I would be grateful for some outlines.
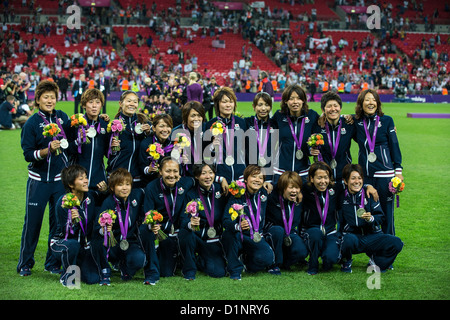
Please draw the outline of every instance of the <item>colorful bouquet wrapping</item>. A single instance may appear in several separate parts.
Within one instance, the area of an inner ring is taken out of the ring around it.
[[[145,218],[143,223],[149,225],[153,226],[158,223],[160,223],[163,221],[163,217],[158,211],[154,210],[149,210],[149,211],[145,213]],[[159,241],[160,239],[161,241],[167,239],[167,235],[160,229],[157,236]]]
[[[217,136],[226,132],[226,127],[224,123],[222,121],[218,120],[211,125],[210,129],[213,136]]]
[[[53,123],[49,123],[49,124],[45,126],[43,130],[43,134],[45,137],[49,137],[53,139],[51,140],[56,140],[56,138],[59,134],[61,131],[61,130],[57,124]],[[61,152],[62,151],[58,148],[56,151],[56,155],[59,155]]]
[[[174,143],[178,148],[183,149],[187,147],[190,147],[191,143],[190,138],[184,133],[177,133]]]
[[[186,213],[191,215],[193,217],[198,217],[200,209],[201,210],[205,210],[201,201],[193,200],[191,200],[186,206]],[[199,231],[200,229],[200,227],[198,226],[194,226],[193,229],[195,231]]]
[[[315,148],[320,149],[320,147],[324,145],[324,140],[322,134],[313,134],[308,138],[307,143],[307,145],[312,148]],[[318,161],[323,161],[322,155],[320,153],[318,157],[316,155],[314,158],[315,161],[320,160]]]
[[[123,132],[125,130],[126,126],[121,119],[112,119],[114,120],[110,121],[107,127],[107,132],[110,133],[112,132],[110,143],[110,150],[108,153],[108,157],[109,155],[111,150],[116,152],[120,150],[120,146],[116,146],[112,147],[111,146],[112,139],[118,139],[119,134]]]
[[[107,231],[107,227],[112,225],[114,224],[117,217],[115,211],[110,209],[104,211],[100,214],[98,222],[101,227],[103,228],[104,234],[104,246],[107,247],[114,247],[117,243],[117,242],[115,238],[111,233]]]
[[[73,225],[74,223],[78,223],[82,220],[78,217],[72,220],[72,209],[77,206],[80,206],[80,201],[75,194],[71,193],[67,193],[67,194],[63,196],[62,201],[61,207],[67,209],[68,209],[68,216],[66,226],[66,231],[65,240],[67,240],[68,234],[69,232],[73,234]]]
[[[402,182],[400,178],[396,177],[392,178],[389,184],[389,190],[392,194],[396,195],[396,199],[397,207],[399,207],[399,194],[404,190],[405,184],[406,183]]]
[[[78,113],[76,114],[75,114],[70,117],[71,123],[71,127],[75,127],[78,128],[78,135],[77,139],[78,145],[78,152],[81,153],[81,144],[84,143],[88,144],[92,141],[87,137],[86,133],[87,121],[82,113]]]
[[[232,181],[229,186],[228,190],[234,197],[239,198],[245,193],[245,183],[241,181],[237,180],[239,181]]]
[[[162,157],[164,157],[165,153],[164,149],[163,149],[161,144],[157,143],[153,143],[155,144],[150,144],[146,151],[149,155],[149,160],[151,160],[151,164],[152,168],[156,166],[157,160],[158,160]]]

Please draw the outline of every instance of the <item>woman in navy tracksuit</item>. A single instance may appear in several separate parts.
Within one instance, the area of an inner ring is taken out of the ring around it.
[[[301,218],[303,211],[303,206],[301,201],[302,195],[301,196],[302,181],[297,173],[290,171],[285,171],[280,177],[276,186],[273,191],[268,197],[268,201],[266,217],[266,228],[269,235],[269,241],[275,253],[275,265],[271,268],[276,272],[280,272],[280,267],[287,268],[296,263],[302,261],[307,257],[308,253],[307,249],[303,240],[299,235],[301,228]]]
[[[173,124],[171,116],[166,114],[159,114],[154,117],[152,124],[152,134],[141,141],[139,153],[139,168],[142,182],[145,187],[148,183],[159,177],[159,165],[161,161],[165,156],[169,156],[173,148],[173,143],[170,139],[170,135],[173,128]],[[149,155],[148,148],[154,143],[159,143],[164,152],[164,156],[162,156],[158,159],[154,159]]]
[[[100,268],[96,263],[92,253],[90,244],[91,240],[94,221],[96,218],[96,212],[95,208],[99,193],[95,191],[89,191],[89,182],[86,169],[80,165],[74,164],[62,170],[61,175],[62,181],[67,193],[73,193],[80,200],[80,205],[73,208],[69,217],[69,208],[63,208],[61,204],[64,195],[59,198],[56,210],[57,218],[57,226],[55,236],[50,247],[55,258],[62,262],[62,273],[59,281],[65,286],[70,285],[68,278],[72,274],[66,270],[71,266],[77,265],[80,269],[81,280],[89,284],[98,283],[100,278]],[[102,184],[102,191],[106,191],[106,184]],[[74,222],[75,217],[81,220],[78,222]]]
[[[245,194],[237,198],[234,196],[230,197],[225,207],[223,219],[223,224],[225,229],[222,236],[222,241],[225,250],[227,262],[227,270],[231,279],[236,280],[241,280],[241,274],[244,268],[244,264],[248,272],[257,272],[265,269],[274,264],[274,252],[263,236],[265,232],[264,229],[268,196],[267,191],[263,188],[264,177],[263,170],[256,165],[248,165],[244,172],[244,181],[246,185],[246,189]],[[237,204],[242,205],[246,218],[238,217],[233,217],[230,212],[233,204]],[[242,253],[243,259],[238,258]]]
[[[112,146],[120,146],[120,151],[112,152],[109,156],[108,160],[107,173],[109,174],[118,168],[125,168],[133,175],[133,187],[143,187],[143,183],[141,181],[141,174],[139,170],[139,155],[140,143],[150,132],[150,126],[147,117],[142,113],[137,114],[139,99],[138,95],[132,91],[126,91],[122,93],[119,102],[119,111],[115,118],[123,121],[126,126],[124,131],[118,136],[118,141],[114,139],[110,142]]]
[[[131,279],[139,269],[143,268],[147,261],[141,244],[138,238],[138,225],[141,223],[139,219],[142,215],[142,208],[144,197],[143,189],[132,189],[133,179],[130,173],[125,168],[119,168],[110,174],[108,184],[108,188],[111,193],[103,202],[94,223],[93,238],[91,243],[93,250],[94,257],[99,264],[101,269],[101,274],[100,285],[110,285],[110,272],[109,262],[114,266],[118,266],[121,273],[122,280],[127,281]],[[111,234],[116,239],[117,244],[111,248],[108,244],[105,247],[104,236],[105,232],[103,227],[101,227],[98,220],[101,213],[107,210],[114,210],[117,217],[111,229]]]
[[[161,177],[150,182],[145,189],[144,214],[150,210],[157,210],[163,217],[163,221],[161,225],[156,226],[152,229],[147,225],[141,225],[140,230],[140,236],[147,256],[148,262],[144,269],[145,279],[145,283],[154,284],[158,281],[160,276],[165,277],[170,277],[174,275],[179,255],[178,233],[179,233],[181,215],[184,214],[185,204],[185,197],[187,193],[194,184],[194,179],[189,177],[180,177],[179,167],[178,162],[170,157],[165,157],[160,164],[160,173]],[[167,234],[167,239],[160,241],[157,249],[155,252],[155,242],[156,238],[155,234],[160,229]]]
[[[354,124],[349,124],[341,114],[342,106],[342,100],[338,94],[330,91],[323,95],[321,99],[321,108],[325,117],[320,117],[318,122],[315,123],[312,130],[313,133],[321,133],[324,139],[324,145],[318,150],[311,149],[311,154],[316,156],[320,153],[323,161],[331,167],[336,184],[336,188],[343,190],[342,171],[345,165],[352,162],[352,158],[350,150],[351,142],[356,136],[356,132]]]
[[[174,128],[171,135],[172,142],[175,140],[178,133],[186,134],[191,141],[190,147],[185,149],[189,154],[183,154],[180,163],[181,169],[180,171],[182,176],[186,176],[193,177],[193,164],[201,164],[203,160],[203,152],[205,148],[209,143],[208,141],[203,141],[203,133],[204,135],[206,117],[203,105],[197,101],[189,101],[182,108],[182,124]]]
[[[272,110],[272,97],[266,92],[260,92],[255,95],[252,105],[256,115],[245,118],[246,126],[248,130],[248,137],[246,137],[246,164],[257,164],[265,169],[265,181],[271,183],[273,179],[273,168],[278,165],[273,162],[277,159],[276,155],[275,145],[278,140],[272,137],[277,127],[277,123],[270,119],[270,113]]]
[[[47,203],[49,204],[49,228],[48,249],[45,264],[45,269],[54,273],[60,273],[60,263],[51,255],[50,242],[56,232],[56,211],[57,201],[65,191],[61,181],[61,170],[68,165],[68,157],[67,152],[64,148],[69,138],[66,134],[69,132],[70,122],[68,117],[63,111],[55,110],[59,89],[57,85],[51,81],[44,80],[40,82],[35,91],[35,103],[39,106],[39,111],[30,117],[21,130],[21,144],[25,160],[29,162],[28,169],[29,177],[27,182],[26,201],[26,210],[21,240],[20,253],[17,269],[21,276],[30,275],[35,262],[34,253],[38,242],[42,221]],[[43,128],[50,123],[56,123],[62,131],[56,140],[43,136]],[[62,154],[55,155],[59,148]]]
[[[215,147],[213,151],[209,150],[213,156],[216,167],[216,183],[221,176],[226,179],[227,183],[241,179],[245,168],[245,158],[244,137],[246,129],[245,120],[234,115],[237,107],[237,102],[236,97],[232,89],[227,87],[223,87],[215,92],[213,99],[215,111],[217,116],[206,123],[205,128],[205,140],[214,139],[213,144],[209,147]],[[226,132],[216,137],[211,138],[211,134],[210,127],[218,120],[222,121],[226,127]]]
[[[77,138],[71,143],[70,150],[73,156],[74,162],[84,167],[88,171],[89,187],[90,190],[97,190],[98,184],[107,181],[106,172],[104,164],[104,159],[107,155],[109,147],[110,133],[107,133],[107,127],[108,123],[99,116],[101,110],[105,99],[101,91],[95,88],[86,90],[81,97],[81,106],[85,111],[85,117],[87,121],[87,125],[84,132],[91,143],[83,143],[79,136],[79,128],[71,127],[71,135]]]
[[[193,200],[203,204],[204,210],[199,210],[198,217],[192,217],[190,213],[184,212],[181,216],[181,225],[179,235],[179,240],[181,253],[184,257],[184,263],[182,272],[185,279],[190,280],[194,280],[197,269],[204,272],[210,276],[216,278],[225,276],[226,270],[226,262],[221,239],[223,228],[222,223],[226,198],[221,192],[221,188],[220,184],[214,182],[215,175],[214,170],[214,166],[206,164],[198,164],[193,167],[196,185],[188,192],[185,201],[186,204]]]
[[[283,92],[280,106],[280,110],[276,111],[271,120],[275,121],[279,129],[279,150],[278,167],[274,168],[274,183],[284,171],[292,171],[296,172],[301,176],[304,183],[307,181],[308,170],[310,165],[309,158],[309,149],[306,143],[311,134],[312,127],[316,122],[318,118],[317,112],[308,108],[306,93],[299,85],[289,85]]]
[[[399,237],[388,234],[384,234],[381,229],[381,226],[385,217],[382,210],[379,202],[367,197],[367,191],[363,186],[363,168],[358,164],[349,164],[344,167],[343,174],[346,187],[342,201],[341,208],[339,215],[339,225],[340,231],[343,236],[343,241],[341,246],[342,258],[342,265],[341,270],[345,272],[351,272],[352,254],[365,253],[371,258],[371,262],[379,267],[382,272],[387,270],[393,263],[398,254],[402,250],[403,244]]]
[[[364,169],[365,182],[370,184],[379,192],[381,206],[386,218],[382,226],[383,233],[395,235],[394,216],[394,195],[388,190],[389,183],[394,176],[399,177],[403,182],[402,167],[402,157],[393,119],[382,112],[381,103],[379,96],[375,90],[369,89],[361,92],[358,97],[355,112],[355,123],[357,140],[359,147],[359,153],[358,162]]]
[[[318,274],[319,265],[318,258],[321,257],[323,263],[322,270],[326,271],[330,270],[334,264],[339,260],[340,254],[338,243],[339,239],[336,228],[337,218],[337,213],[339,208],[338,193],[334,187],[334,183],[331,169],[326,163],[319,161],[311,165],[308,175],[308,183],[303,186],[303,204],[304,212],[302,222],[302,234],[309,252],[309,259],[307,273],[313,275]]]

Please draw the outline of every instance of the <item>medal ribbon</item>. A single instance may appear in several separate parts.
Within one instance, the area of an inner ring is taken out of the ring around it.
[[[126,212],[125,221],[125,223],[123,223],[120,205],[119,202],[119,201],[114,195],[114,199],[116,203],[116,210],[119,222],[120,229],[123,241],[124,240],[126,240],[128,228],[128,224],[130,209],[130,202],[128,201]]]
[[[63,128],[59,121],[58,117],[57,116],[55,111],[55,115],[56,121],[55,121],[59,128],[60,128],[61,132],[61,133],[57,135],[62,137],[67,140],[67,138],[66,136]],[[50,123],[45,117],[43,113],[40,110],[39,113],[38,113],[45,123],[47,125],[51,124]],[[54,141],[57,138],[53,138]],[[51,119],[51,116],[50,117]]]
[[[213,228],[214,226],[214,198],[215,200],[214,193],[214,186],[212,186],[212,195],[213,195],[211,203],[211,215],[210,213],[208,209],[207,210],[208,203],[204,198],[200,189],[200,187],[198,187],[198,191],[199,195],[204,207],[204,211],[206,216],[207,222],[208,220],[209,227]]]
[[[372,137],[371,138],[367,125],[365,118],[363,121],[364,127],[365,132],[369,147],[370,152],[373,153],[375,149],[375,145],[376,137],[377,132],[379,123],[379,117],[377,114],[376,118],[375,125]]]
[[[325,199],[324,208],[322,209],[319,199],[319,198],[316,191],[314,193],[316,205],[318,211],[321,219],[322,225],[323,226],[325,225],[329,204],[329,193],[327,188],[326,192],[326,196]]]
[[[251,239],[253,239],[253,229],[252,224],[249,218],[244,214],[239,216],[239,226],[244,218],[248,223],[250,228],[249,229]],[[241,241],[243,241],[243,232],[242,230],[240,231]]]
[[[296,147],[298,151],[299,149],[300,151],[303,138],[305,126],[305,117],[303,117],[301,127],[300,133],[300,137],[298,138],[294,130],[294,128],[291,120],[289,116],[287,116],[287,121],[288,121],[292,136],[293,137],[296,144]]]
[[[255,232],[258,232],[260,219],[261,207],[261,199],[259,196],[259,192],[257,193],[258,201],[257,206],[257,210],[256,219],[253,212],[253,210],[252,205],[250,199],[249,200],[247,193],[246,196],[246,201],[249,209],[250,215],[250,219],[253,224],[253,228]]]
[[[285,231],[288,236],[291,232],[293,222],[294,212],[294,207],[295,203],[292,204],[289,217],[289,221],[287,221],[286,216],[284,202],[284,200],[281,195],[279,195],[279,199],[282,215],[284,226]]]
[[[259,157],[264,157],[266,149],[267,149],[268,142],[270,129],[270,122],[268,121],[267,129],[266,134],[264,138],[264,142],[263,143],[259,133],[258,121],[255,115],[254,122],[254,126],[257,133],[257,141],[259,149]],[[261,131],[264,131],[263,128]],[[261,133],[262,136],[262,132]]]
[[[235,119],[233,115],[231,117],[231,128],[225,131],[227,132],[221,134],[226,136],[224,138],[225,142],[225,147],[227,156],[233,156],[234,139],[234,135]]]
[[[340,140],[341,135],[342,121],[340,121],[336,138],[336,141],[334,141],[334,148],[332,145],[332,136],[331,136],[328,124],[328,122],[325,123],[325,126],[328,139],[328,142],[331,152],[332,159],[335,159],[337,152]]]
[[[177,197],[177,189],[175,185],[175,194],[173,202],[173,208],[171,211],[170,207],[169,202],[166,195],[164,191],[164,187],[162,181],[162,179],[160,179],[160,184],[162,191],[164,199],[166,210],[168,214],[169,219],[173,226],[173,217],[175,210],[176,201]],[[173,209],[173,213],[172,211]]]

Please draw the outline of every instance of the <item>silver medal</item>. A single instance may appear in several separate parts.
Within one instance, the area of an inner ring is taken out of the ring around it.
[[[288,247],[292,245],[292,240],[290,236],[289,235],[285,237],[283,241],[285,246],[289,246]]]
[[[260,242],[262,238],[260,233],[259,232],[255,232],[253,235],[253,240],[255,243],[259,243]]]
[[[296,157],[299,161],[300,160],[303,158],[303,154],[302,150],[297,150],[296,153]]]
[[[357,215],[360,219],[365,212],[366,212],[364,208],[358,208],[356,212]]]
[[[94,127],[90,127],[87,131],[86,135],[88,136],[86,137],[93,138],[96,136],[97,132]]]
[[[175,232],[174,225],[171,225],[171,232],[170,230],[171,235],[174,235]]]
[[[376,161],[377,157],[375,153],[371,152],[372,153],[369,153],[368,157],[368,161],[372,163]]]
[[[60,140],[60,147],[64,149],[67,149],[69,145],[68,141],[66,141],[68,140],[64,138]]]
[[[331,169],[332,169],[334,170],[337,166],[337,161],[334,159],[332,159],[330,163],[330,165]]]
[[[264,167],[266,164],[267,163],[265,158],[263,157],[259,157],[258,161],[258,165],[261,167]]]
[[[124,251],[128,250],[129,246],[129,244],[127,240],[121,240],[119,246],[120,244],[120,249]]]
[[[138,123],[135,125],[135,131],[137,134],[141,134],[143,132],[142,128],[142,124]]]
[[[326,230],[324,226],[322,225],[321,224],[320,228],[324,236],[325,234],[326,236]]]
[[[216,230],[212,227],[211,227],[207,230],[207,234],[209,238],[213,238],[216,237]]]
[[[234,160],[233,156],[227,156],[225,160],[226,165],[231,166],[235,165],[234,164]]]

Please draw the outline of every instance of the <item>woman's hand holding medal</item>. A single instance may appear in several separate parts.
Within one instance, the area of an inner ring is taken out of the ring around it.
[[[61,147],[61,143],[60,140],[54,139],[56,140],[52,140],[50,144],[50,150],[48,150],[52,153],[54,153]]]
[[[361,217],[363,219],[367,222],[370,222],[372,218],[372,216],[370,212],[366,212],[362,214]]]

